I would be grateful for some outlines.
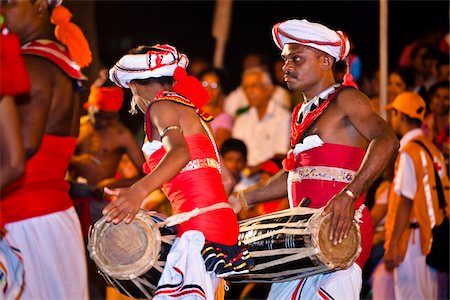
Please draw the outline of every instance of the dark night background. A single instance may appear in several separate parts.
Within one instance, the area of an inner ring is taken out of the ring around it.
[[[232,75],[240,76],[240,64],[244,55],[251,51],[261,51],[273,59],[279,56],[279,52],[271,40],[271,28],[276,23],[291,18],[305,19],[322,23],[334,29],[339,29],[348,34],[356,52],[361,56],[365,67],[370,68],[378,63],[379,29],[379,1],[240,1],[233,2],[232,21],[225,59],[225,65]],[[106,66],[110,66],[126,51],[132,47],[142,44],[167,43],[173,44],[192,58],[199,56],[212,60],[215,43],[211,33],[215,1],[97,1],[95,8],[101,60]],[[449,16],[449,1],[389,1],[389,58],[390,66],[394,66],[404,45],[425,34],[439,29],[448,30]]]
[[[279,51],[275,46],[271,38],[271,28],[276,23],[291,18],[305,19],[322,23],[332,28],[344,31],[349,37],[354,48],[353,52],[359,55],[362,60],[363,74],[367,74],[378,68],[379,28],[379,1],[244,1],[238,0],[233,2],[232,19],[223,68],[228,71],[230,83],[233,87],[239,84],[242,60],[245,54],[255,51],[263,52],[272,61],[279,57]],[[95,1],[94,7],[95,21],[98,39],[99,63],[109,69],[128,49],[142,44],[169,43],[188,55],[190,59],[202,57],[212,62],[215,45],[215,41],[211,34],[215,1]],[[449,31],[449,1],[389,1],[389,64],[390,70],[395,67],[403,47],[430,32]],[[141,124],[135,117],[132,123]]]

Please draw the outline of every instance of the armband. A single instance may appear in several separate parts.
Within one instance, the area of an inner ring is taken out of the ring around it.
[[[161,138],[161,140],[164,138],[168,131],[172,130],[176,130],[180,132],[181,133],[183,133],[183,131],[181,127],[176,125],[171,125],[173,126],[169,126],[164,129],[160,134]]]

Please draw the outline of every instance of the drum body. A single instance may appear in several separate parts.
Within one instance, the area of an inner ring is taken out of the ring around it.
[[[359,225],[354,221],[349,234],[342,243],[334,246],[328,238],[330,225],[330,216],[321,217],[322,209],[317,209],[301,207],[296,207],[254,218],[240,222],[240,231],[239,240],[246,245],[255,262],[254,268],[247,274],[228,277],[227,280],[234,282],[263,282],[268,283],[288,281],[330,271],[348,268],[360,254],[361,250],[360,242],[361,238]]]
[[[101,274],[109,284],[124,295],[135,298],[152,298],[163,271],[166,259],[176,235],[175,227],[158,226],[165,219],[141,209],[130,224],[123,222],[117,225],[105,222],[107,217],[103,217],[92,226],[89,234],[88,247],[90,258],[94,260]]]

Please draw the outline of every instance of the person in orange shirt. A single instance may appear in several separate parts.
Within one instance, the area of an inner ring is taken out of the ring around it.
[[[434,168],[436,168],[444,189],[448,186],[448,179],[446,173],[443,155],[438,149],[424,134],[421,129],[425,113],[425,102],[417,93],[405,92],[397,96],[392,104],[388,105],[385,109],[392,110],[392,126],[394,131],[401,136],[399,153],[395,165],[395,174],[388,201],[388,212],[386,220],[385,259],[386,269],[394,272],[395,299],[438,299],[437,271],[426,264],[426,256],[430,251],[432,240],[432,226],[441,224],[444,219],[444,213],[439,207],[438,195],[436,191],[436,181]],[[431,152],[432,157],[427,153],[427,149]]]

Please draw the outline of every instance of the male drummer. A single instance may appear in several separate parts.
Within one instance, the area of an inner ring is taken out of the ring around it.
[[[6,239],[22,253],[25,275],[25,285],[21,299],[88,299],[88,292],[86,268],[80,222],[68,193],[69,185],[65,177],[70,158],[74,152],[79,129],[81,80],[86,79],[79,69],[88,65],[92,58],[88,43],[78,27],[69,21],[71,13],[61,5],[62,0],[30,0],[26,1],[10,0],[1,2],[1,13],[5,16],[9,29],[16,33],[22,45],[21,49],[31,84],[30,94],[18,96],[16,102],[20,118],[24,148],[27,160],[24,175],[2,191],[0,206],[0,227],[4,224],[7,231]]]
[[[331,227],[329,239],[335,245],[342,242],[349,232],[355,212],[364,202],[364,193],[381,172],[392,155],[398,150],[398,140],[386,122],[371,110],[370,101],[366,95],[359,91],[351,80],[350,74],[346,75],[343,85],[336,84],[331,70],[336,61],[345,60],[350,51],[350,44],[346,36],[340,31],[335,31],[317,23],[293,19],[275,25],[272,31],[274,42],[282,51],[281,55],[285,62],[283,69],[286,83],[290,90],[302,92],[305,100],[295,108],[292,115],[291,132],[291,148],[283,164],[285,170],[281,171],[266,184],[257,190],[244,192],[229,199],[236,212],[251,204],[283,197],[288,195],[291,207],[298,206],[303,198],[311,198],[310,208],[324,208],[323,215],[331,214]],[[364,208],[360,225],[362,236],[362,252],[353,265],[347,269],[325,274],[321,274],[293,281],[273,284],[268,299],[359,299],[362,281],[361,270],[370,252],[372,239],[371,221],[368,209]]]

